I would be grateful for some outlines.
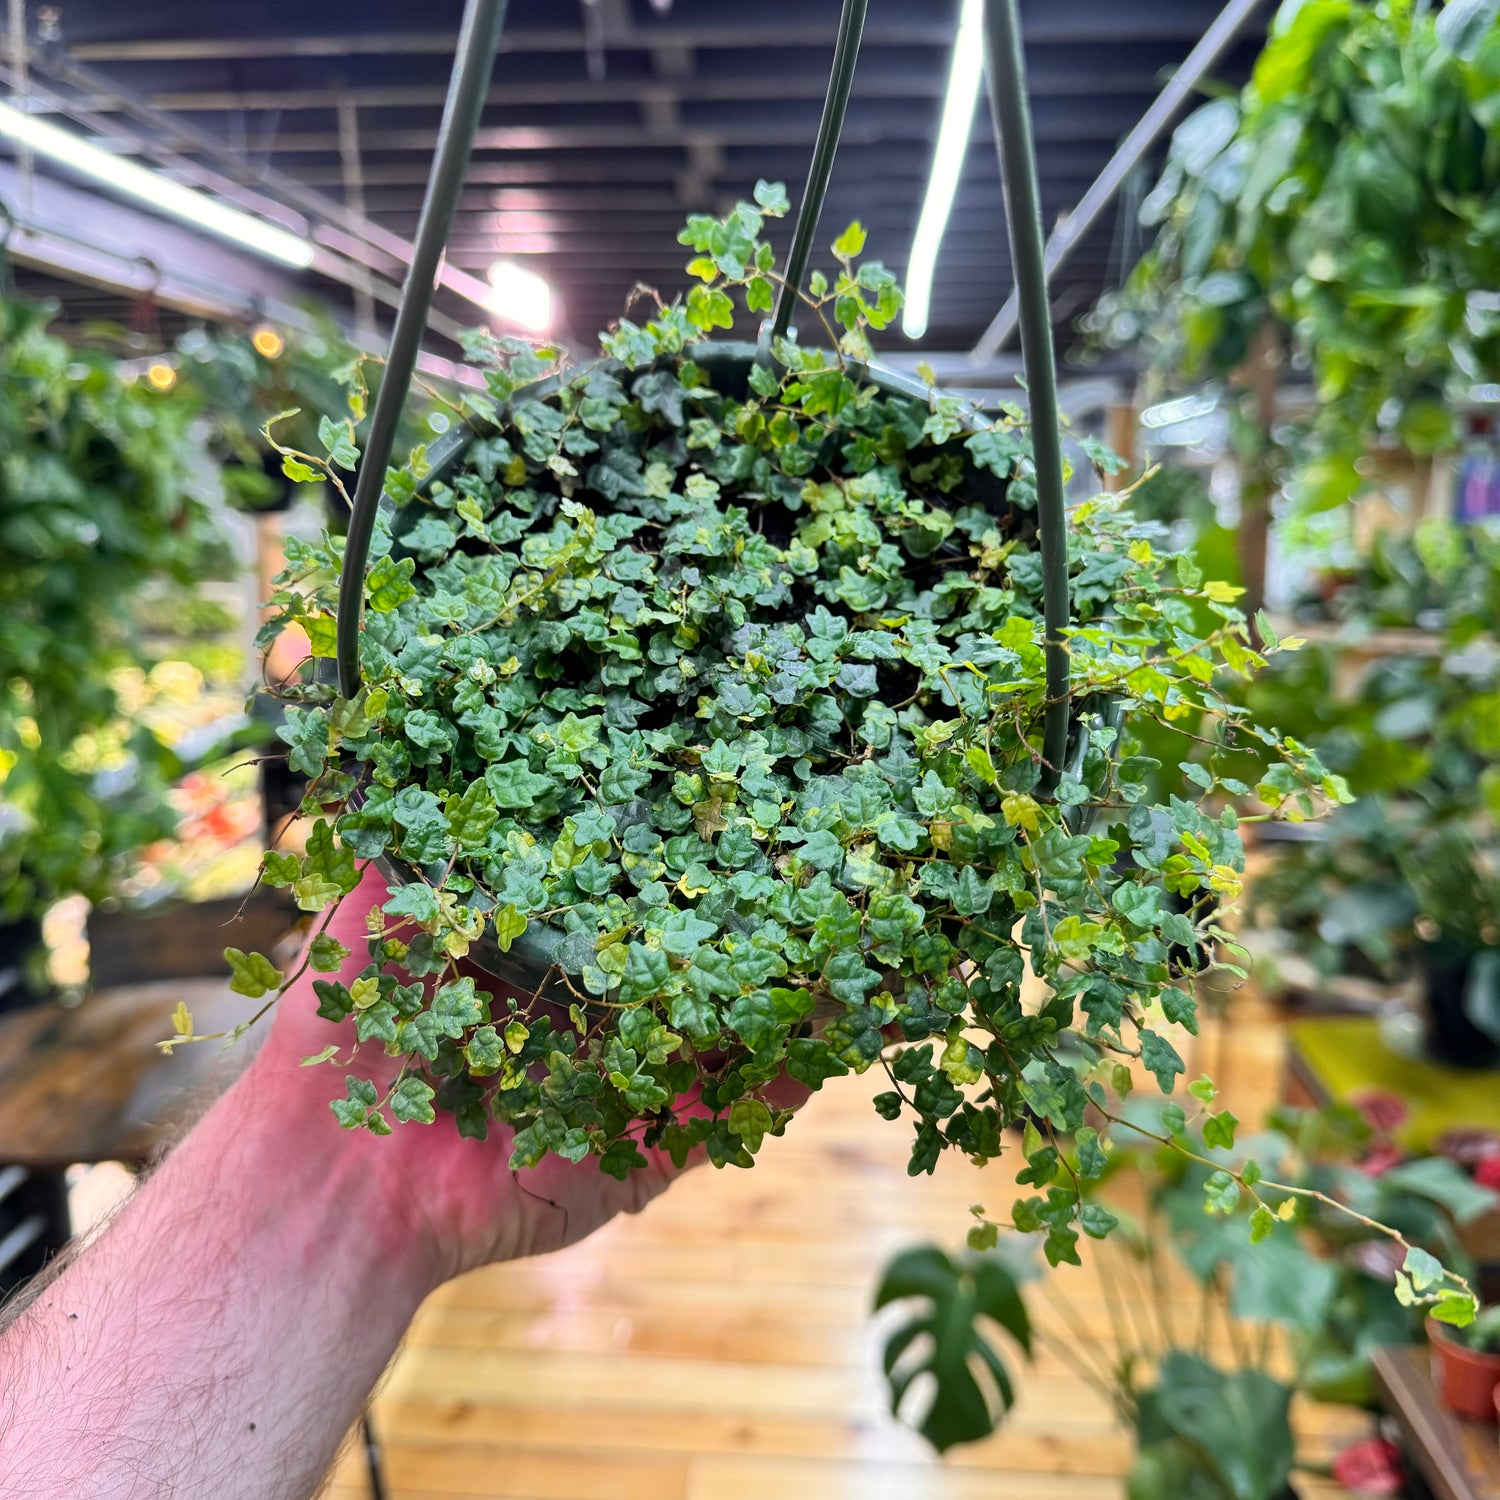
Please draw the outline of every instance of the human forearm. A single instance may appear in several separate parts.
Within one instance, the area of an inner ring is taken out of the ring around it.
[[[218,1500],[283,1500],[311,1494],[398,1343],[418,1303],[444,1271],[407,1224],[365,1151],[340,1133],[326,1110],[289,1109],[269,1069],[255,1065],[211,1110],[107,1231],[0,1336],[0,1492],[37,1500],[212,1495]]]
[[[494,1128],[485,1142],[461,1138],[452,1116],[397,1127],[391,1136],[341,1128],[329,1108],[346,1068],[388,1090],[402,1064],[319,1017],[310,975],[287,991],[261,1053],[101,1237],[52,1282],[0,1338],[0,1500],[130,1500],[171,1496],[232,1500],[299,1500],[313,1491],[426,1292],[450,1276],[493,1260],[543,1253],[582,1238],[617,1213],[637,1210],[677,1175],[665,1152],[647,1150],[648,1165],[620,1183],[589,1161],[574,1165],[553,1157],[516,1183],[509,1130]],[[385,888],[372,871],[362,888],[335,913],[327,931],[350,951],[341,978],[351,981],[365,965],[366,916]],[[343,1049],[340,1067],[298,1065],[332,1040]]]

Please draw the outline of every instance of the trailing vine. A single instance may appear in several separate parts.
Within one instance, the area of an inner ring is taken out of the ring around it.
[[[319,663],[334,656],[338,538],[291,546],[271,629],[300,625],[314,653],[281,730],[293,768],[310,777],[306,852],[268,852],[264,878],[324,914],[356,888],[372,860],[389,876],[361,964],[323,929],[307,951],[322,1015],[352,1025],[319,1056],[346,1077],[332,1110],[346,1127],[383,1133],[452,1113],[465,1136],[505,1127],[518,1169],[554,1154],[622,1176],[644,1163],[642,1144],[744,1167],[790,1117],[766,1092],[783,1072],[809,1086],[881,1066],[891,1081],[875,1107],[912,1130],[911,1172],[930,1172],[945,1149],[985,1162],[1015,1150],[1006,1129],[1026,1121],[1015,1224],[1041,1233],[1049,1261],[1076,1261],[1078,1237],[1111,1227],[1079,1189],[1106,1161],[1107,1137],[1085,1123],[1142,1072],[1168,1096],[1184,1067],[1172,1036],[1196,1029],[1191,955],[1226,940],[1216,910],[1239,891],[1243,858],[1235,799],[1257,798],[1265,816],[1305,818],[1347,795],[1309,749],[1249,720],[1234,687],[1264,662],[1228,589],[1104,496],[1073,510],[1071,670],[1080,734],[1051,794],[1041,793],[1045,684],[1040,573],[1026,427],[1016,408],[990,421],[930,386],[908,391],[866,369],[870,335],[895,317],[901,294],[851,225],[799,297],[814,343],[780,340],[760,354],[700,342],[775,302],[766,220],[787,208],[782,188],[766,184],[724,219],[693,217],[683,233],[696,283],[688,294],[604,335],[601,362],[570,369],[554,351],[476,334],[469,348],[488,389],[461,402],[467,446],[421,453],[390,473],[366,583],[361,692],[343,700]],[[1150,761],[1116,744],[1118,716],[1177,726],[1196,799],[1149,800]],[[266,958],[229,951],[240,993],[271,1003],[293,981]],[[1219,749],[1251,742],[1265,751],[1255,785],[1216,771]],[[546,983],[518,990],[467,961],[479,945],[503,974],[541,965]],[[354,466],[352,429],[339,429],[317,470]],[[397,1080],[379,1090],[364,1063],[371,1051],[403,1059]]]

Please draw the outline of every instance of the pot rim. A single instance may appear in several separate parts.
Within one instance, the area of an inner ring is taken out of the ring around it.
[[[1429,1341],[1434,1347],[1447,1351],[1456,1361],[1493,1370],[1500,1375],[1500,1351],[1488,1351],[1476,1350],[1461,1342],[1449,1330],[1448,1326],[1429,1316],[1424,1322]],[[1500,1397],[1500,1386],[1496,1394]]]

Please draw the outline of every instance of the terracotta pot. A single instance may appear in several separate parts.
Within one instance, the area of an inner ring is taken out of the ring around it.
[[[1474,1351],[1457,1342],[1430,1318],[1427,1324],[1428,1337],[1433,1351],[1432,1367],[1434,1384],[1443,1404],[1456,1414],[1480,1422],[1495,1423],[1500,1417],[1500,1354]]]

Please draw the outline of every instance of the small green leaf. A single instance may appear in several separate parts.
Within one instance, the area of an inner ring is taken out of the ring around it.
[[[366,597],[369,608],[376,612],[391,612],[415,596],[416,591],[410,580],[415,570],[415,560],[408,557],[398,561],[387,555],[378,558],[366,577]]]
[[[325,476],[322,471],[289,455],[282,455],[282,473],[295,483],[323,483]]]
[[[1208,1212],[1227,1214],[1233,1213],[1239,1202],[1241,1191],[1239,1185],[1229,1173],[1222,1171],[1216,1171],[1205,1181],[1205,1207]]]
[[[1430,1307],[1430,1316],[1439,1322],[1457,1327],[1466,1327],[1473,1323],[1478,1313],[1478,1301],[1471,1295],[1461,1291],[1451,1290],[1442,1292]]]
[[[259,998],[282,985],[284,976],[265,956],[257,952],[247,953],[237,948],[229,947],[224,950],[224,957],[233,975],[228,987],[234,992],[250,998]]]
[[[1144,1027],[1139,1033],[1142,1061],[1147,1070],[1154,1075],[1162,1093],[1171,1093],[1176,1076],[1185,1071],[1185,1065],[1175,1049],[1164,1038]]]
[[[753,195],[755,202],[769,216],[782,216],[791,210],[786,186],[780,182],[770,182],[764,179],[758,179],[754,187]]]
[[[1188,1092],[1194,1098],[1205,1104],[1212,1103],[1217,1096],[1217,1087],[1207,1075],[1203,1075],[1188,1085]]]
[[[1446,1273],[1441,1262],[1429,1252],[1417,1246],[1412,1246],[1406,1253],[1402,1269],[1408,1274],[1415,1289],[1419,1292],[1425,1292],[1439,1286],[1446,1278]]]
[[[390,1101],[391,1112],[398,1121],[433,1124],[435,1114],[432,1104],[434,1090],[422,1079],[413,1075],[409,1075],[402,1078],[393,1092]]]
[[[321,932],[314,937],[310,946],[308,955],[310,967],[319,972],[328,973],[337,972],[350,954],[350,950],[326,932]]]
[[[858,256],[863,252],[866,241],[866,232],[860,222],[856,221],[851,223],[841,235],[833,242],[832,251],[839,259],[847,260]]]

